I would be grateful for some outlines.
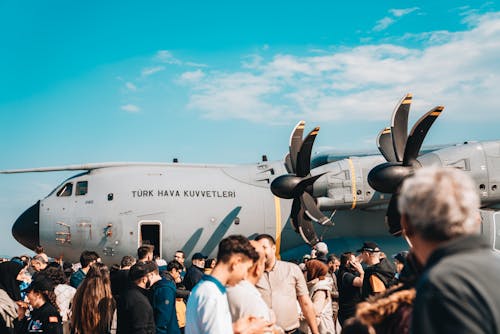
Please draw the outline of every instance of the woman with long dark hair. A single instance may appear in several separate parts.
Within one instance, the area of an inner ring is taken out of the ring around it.
[[[113,318],[116,308],[115,302],[112,296],[110,281],[110,273],[108,267],[101,263],[97,262],[92,264],[84,280],[78,288],[73,299],[71,323],[72,333],[79,334],[96,334],[111,333]]]

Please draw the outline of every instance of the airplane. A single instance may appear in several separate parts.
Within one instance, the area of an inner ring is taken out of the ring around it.
[[[381,154],[350,156],[337,156],[327,153],[319,154],[311,160],[312,146],[320,128],[315,128],[303,139],[305,122],[300,121],[291,133],[289,151],[284,161],[269,162],[264,156],[261,162],[243,165],[212,165],[175,163],[102,163],[0,171],[1,174],[37,172],[84,171],[65,180],[50,193],[21,214],[12,226],[12,234],[17,241],[29,249],[42,245],[50,257],[63,257],[65,261],[76,262],[84,249],[97,250],[105,263],[118,263],[123,255],[134,255],[140,244],[151,244],[155,246],[155,254],[170,259],[177,250],[183,250],[187,258],[196,251],[214,257],[219,241],[226,235],[239,234],[251,237],[259,233],[267,233],[276,237],[278,251],[283,258],[297,258],[297,254],[303,254],[321,240],[327,242],[331,251],[352,250],[368,239],[377,241],[387,253],[406,248],[403,239],[390,236],[399,234],[398,223],[394,217],[395,204],[391,197],[404,177],[409,176],[414,168],[435,164],[464,169],[476,180],[484,207],[481,211],[483,219],[482,230],[490,239],[495,250],[500,248],[500,222],[496,220],[500,194],[497,188],[500,181],[500,142],[469,143],[420,151],[425,135],[444,107],[437,107],[425,114],[407,135],[408,114],[412,96],[408,93],[393,110],[391,127],[383,129],[377,138],[377,145]],[[384,222],[386,207],[390,234]]]

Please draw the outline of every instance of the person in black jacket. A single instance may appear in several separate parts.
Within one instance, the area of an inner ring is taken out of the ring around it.
[[[206,256],[201,253],[195,253],[192,257],[192,265],[188,269],[184,278],[183,284],[187,290],[191,291],[198,282],[200,281],[204,274],[204,268]]]
[[[155,334],[155,326],[153,309],[150,303],[148,290],[151,285],[151,273],[158,268],[152,261],[146,262],[139,262],[135,264],[130,268],[129,273],[130,284],[127,290],[120,295],[117,311],[117,334]]]
[[[34,280],[26,290],[27,292],[27,298],[32,309],[28,316],[25,315],[27,308],[27,304],[25,307],[21,306],[19,311],[20,315],[20,319],[15,325],[16,333],[21,334],[29,333],[62,334],[63,332],[62,320],[56,303],[56,298],[52,282],[44,276],[39,276]]]
[[[491,244],[478,234],[480,230],[480,224],[478,187],[466,173],[454,168],[434,168],[418,168],[413,176],[405,180],[402,186],[398,203],[401,219],[402,233],[412,246],[411,251],[420,262],[425,265],[423,274],[419,278],[413,312],[412,333],[416,334],[451,333],[500,333],[500,291],[498,284],[500,273],[500,254],[491,248]]]
[[[395,268],[385,257],[381,259],[381,251],[377,244],[373,242],[365,242],[360,250],[356,251],[361,253],[362,260],[367,264],[363,281],[362,290],[362,299],[365,300],[370,296],[384,291],[396,283],[395,274]]]

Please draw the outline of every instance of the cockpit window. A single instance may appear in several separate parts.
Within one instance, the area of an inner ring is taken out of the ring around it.
[[[76,196],[79,196],[86,195],[88,191],[88,181],[78,181],[76,187],[76,193],[75,191]]]
[[[57,196],[60,197],[64,197],[71,196],[73,187],[73,185],[71,182],[67,182],[57,193]]]

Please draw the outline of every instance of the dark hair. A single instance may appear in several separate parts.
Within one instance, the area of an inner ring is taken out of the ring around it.
[[[60,266],[57,267],[53,266],[49,266],[44,270],[42,275],[46,276],[49,280],[51,280],[54,285],[63,284],[67,284],[67,278],[64,272]]]
[[[133,266],[131,265],[135,264],[136,260],[135,258],[129,255],[127,255],[123,257],[120,264],[122,266],[120,267],[124,267]]]
[[[96,261],[99,257],[99,256],[96,252],[92,251],[88,251],[86,250],[82,252],[80,258],[80,263],[82,267],[83,268],[84,268],[88,267],[91,262]]]
[[[154,249],[154,246],[150,245],[143,245],[137,249],[138,260],[144,259],[148,253],[152,253]]]
[[[335,260],[339,260],[338,257],[334,254],[329,254],[327,258],[327,262],[334,262]]]
[[[41,245],[37,245],[39,246],[36,246],[35,251],[36,254],[39,254],[44,253],[44,249]]]
[[[247,238],[241,235],[232,235],[222,240],[219,244],[217,258],[217,262],[227,263],[233,254],[241,254],[249,258],[254,262],[259,259],[259,255],[253,246],[252,246]]]
[[[272,245],[275,245],[275,240],[271,235],[267,234],[260,234],[256,236],[254,240],[257,241],[259,241],[263,239],[267,239]]]
[[[174,269],[181,271],[183,268],[182,264],[176,260],[171,260],[167,265],[166,270],[167,272],[171,272]]]
[[[211,268],[212,264],[215,260],[214,258],[210,258],[205,261],[205,265],[204,268]]]
[[[180,253],[184,256],[182,257],[185,257],[185,252],[181,250],[177,250],[177,251],[174,252],[176,253]]]
[[[21,257],[18,257],[16,256],[12,258],[11,259],[10,261],[17,263],[23,266],[23,268],[27,267],[29,264],[29,260],[22,260]]]
[[[345,252],[341,254],[340,261],[340,267],[342,268],[346,268],[348,263],[350,260],[352,255],[354,255],[354,253],[352,252]]]

